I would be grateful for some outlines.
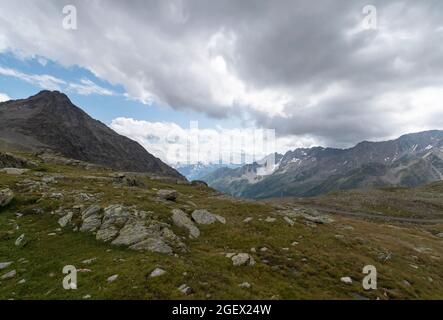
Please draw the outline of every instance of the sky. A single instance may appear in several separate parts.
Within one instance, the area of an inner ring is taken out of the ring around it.
[[[199,136],[199,152],[190,156],[200,161],[212,161],[224,149],[237,145],[236,157],[242,152],[259,157],[274,151],[282,153],[295,148],[316,146],[349,147],[363,140],[382,140],[394,138],[406,133],[443,128],[443,4],[440,0],[408,1],[368,1],[325,0],[320,2],[304,0],[224,0],[218,1],[192,0],[146,0],[142,1],[94,0],[89,1],[61,0],[0,0],[0,101],[27,97],[43,89],[64,91],[75,104],[116,131],[140,142],[149,151],[170,163],[184,161],[183,156],[174,150],[187,147],[187,140],[178,138],[195,134]],[[267,130],[275,131],[275,140],[269,148],[251,148],[250,136]]]

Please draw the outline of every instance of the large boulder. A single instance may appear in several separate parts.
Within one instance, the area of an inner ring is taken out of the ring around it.
[[[252,256],[247,253],[239,253],[231,257],[231,259],[234,267],[235,266],[242,266],[247,265],[251,266],[255,265],[255,261]]]
[[[189,237],[192,238],[197,238],[200,236],[200,232],[198,228],[196,227],[192,221],[187,215],[186,213],[179,209],[173,209],[172,212],[172,220],[175,225],[181,228],[186,228],[189,232]]]
[[[196,223],[201,224],[207,225],[208,224],[212,224],[218,221],[219,222],[225,224],[226,222],[225,218],[222,217],[218,215],[215,215],[206,210],[202,209],[204,210],[196,210],[192,213],[192,217]]]
[[[159,198],[170,201],[176,201],[178,196],[178,192],[176,190],[172,190],[163,189],[159,190],[158,189],[157,195]]]
[[[13,168],[4,168],[0,170],[0,173],[3,173],[11,175],[21,175],[29,171],[29,169]]]
[[[0,190],[0,208],[5,206],[7,205],[12,201],[14,197],[14,193],[9,189],[2,189],[4,190]]]

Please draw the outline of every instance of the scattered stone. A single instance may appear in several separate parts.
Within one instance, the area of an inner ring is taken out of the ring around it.
[[[113,275],[109,277],[108,276],[107,282],[110,283],[115,282],[113,281],[117,280],[118,276],[116,273],[115,275]]]
[[[265,222],[272,223],[276,221],[276,218],[268,217],[265,219]]]
[[[16,270],[13,270],[4,274],[0,277],[0,280],[5,280],[10,279],[15,277],[17,273]]]
[[[244,219],[243,222],[246,223],[247,223],[253,220],[253,218],[252,217],[248,217]]]
[[[80,273],[89,273],[93,271],[90,269],[84,268],[80,268],[82,269],[77,269],[77,272]]]
[[[0,263],[0,270],[2,270],[10,266],[13,262],[2,262],[4,263]]]
[[[26,243],[25,234],[23,234],[21,235],[17,238],[15,242],[15,246],[19,247],[23,247]]]
[[[90,299],[91,297],[92,296],[88,294],[84,296],[83,295],[83,299]]]
[[[62,228],[66,226],[71,222],[73,215],[73,213],[72,212],[68,212],[67,214],[58,220],[58,223]]]
[[[87,259],[82,261],[82,264],[84,264],[88,265],[93,263],[98,259],[96,258],[90,258],[92,259]]]
[[[0,208],[6,206],[12,201],[14,197],[14,193],[9,189],[2,189],[4,190],[0,190]]]
[[[295,223],[292,219],[286,216],[283,218],[290,226],[293,226]]]
[[[18,284],[22,284],[26,283],[26,279],[21,279],[18,283]]]
[[[154,269],[150,274],[151,279],[152,278],[161,276],[167,273],[166,272],[166,271],[160,268],[158,268]]]
[[[231,258],[234,267],[235,266],[240,266],[247,265],[251,266],[255,265],[255,261],[252,256],[247,253],[238,253]]]
[[[440,238],[443,238],[443,231],[442,233],[438,233],[436,236]]]
[[[346,284],[352,284],[353,281],[352,280],[350,277],[343,277],[339,280],[342,282]]]
[[[165,200],[172,201],[176,201],[178,196],[178,192],[174,190],[170,190],[162,189],[157,192],[157,196]]]
[[[383,262],[386,262],[390,260],[392,256],[392,253],[388,251],[386,252],[380,252],[378,255],[378,259]]]
[[[253,247],[249,250],[254,253],[256,252],[256,248],[254,247]]]
[[[50,176],[44,176],[41,180],[42,182],[47,183],[55,183],[56,181],[54,177]]]
[[[239,284],[239,287],[243,288],[247,288],[247,289],[251,288],[251,284],[247,282],[242,282],[244,283]]]
[[[294,246],[296,246],[300,243],[296,241],[294,241],[294,243],[293,241],[291,245]]]
[[[189,232],[189,237],[192,238],[197,238],[200,236],[200,232],[198,228],[196,227],[192,221],[182,210],[178,209],[173,209],[172,212],[173,213],[172,218],[173,223],[177,226],[182,228],[186,228]]]
[[[50,196],[51,199],[61,200],[64,197],[62,193],[52,193]]]
[[[193,293],[193,291],[188,285],[185,284],[181,285],[178,289],[179,291],[185,295],[189,295]]]
[[[227,253],[225,256],[225,257],[230,259],[235,255],[237,254],[234,253]]]
[[[11,168],[4,168],[0,170],[1,173],[3,173],[11,175],[21,175],[29,171],[29,169]]]
[[[268,248],[267,247],[263,247],[259,250],[262,252],[267,252],[268,250]]]

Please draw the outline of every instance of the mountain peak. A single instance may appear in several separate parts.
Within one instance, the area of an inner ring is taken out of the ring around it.
[[[36,151],[49,149],[66,157],[108,167],[122,171],[145,172],[180,179],[184,179],[179,173],[145,150],[139,143],[118,134],[104,124],[92,118],[81,109],[74,105],[66,95],[58,91],[44,90],[26,99],[9,101],[0,105],[0,139],[17,149]]]

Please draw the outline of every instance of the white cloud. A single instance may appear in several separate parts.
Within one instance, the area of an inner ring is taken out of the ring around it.
[[[61,90],[61,86],[67,83],[65,81],[49,75],[44,74],[42,75],[36,75],[23,73],[14,69],[9,68],[5,68],[0,66],[0,75],[13,77],[24,81],[42,88],[50,90]]]
[[[89,95],[93,94],[104,95],[112,95],[116,94],[112,91],[99,86],[92,81],[84,78],[80,80],[80,83],[69,83],[68,86],[68,90],[74,91],[82,95]]]
[[[24,73],[14,69],[9,68],[5,68],[0,66],[0,75],[12,77],[22,80],[43,89],[52,90],[71,92],[77,93],[81,95],[89,95],[93,94],[104,95],[112,95],[116,94],[112,91],[102,87],[90,80],[85,78],[82,79],[78,82],[67,82],[61,79],[45,74],[40,75],[34,74],[30,74]]]
[[[281,0],[277,1],[255,0],[226,0],[215,3],[199,0],[150,0],[125,2],[112,0],[87,2],[75,0],[68,1],[78,8],[78,30],[63,30],[62,25],[62,8],[66,2],[55,0],[41,2],[23,0],[19,1],[4,1],[0,13],[0,50],[9,50],[26,57],[45,57],[66,66],[79,65],[112,84],[121,84],[129,96],[148,104],[155,100],[178,110],[188,109],[215,117],[237,117],[255,121],[255,125],[275,129],[282,134],[338,146],[350,145],[363,139],[379,139],[401,133],[417,126],[414,117],[405,114],[420,114],[422,128],[443,128],[436,119],[441,115],[433,100],[421,98],[421,105],[408,103],[395,106],[389,103],[401,103],[403,95],[420,96],[429,88],[437,88],[443,82],[443,53],[441,25],[443,2],[435,0],[423,1],[401,0],[393,2],[374,0],[378,15],[378,30],[362,30],[362,9],[367,3],[363,0],[350,1],[335,0],[327,1],[320,6],[308,0]],[[78,82],[71,89],[86,93],[110,94],[87,83]],[[62,86],[51,78],[32,78],[27,80],[54,86]]]
[[[273,141],[272,131],[254,128],[230,129],[221,128],[209,129],[198,128],[198,124],[194,122],[186,129],[174,123],[166,122],[156,122],[142,121],[121,117],[113,120],[110,127],[120,134],[137,141],[149,151],[169,164],[188,163],[194,164],[199,162],[208,163],[240,164],[244,162],[249,163],[255,160],[257,161],[274,152],[283,153],[292,148],[315,145],[315,140],[304,137],[287,137],[277,138]]]
[[[0,102],[3,102],[11,100],[11,99],[7,94],[1,93],[0,94]]]

